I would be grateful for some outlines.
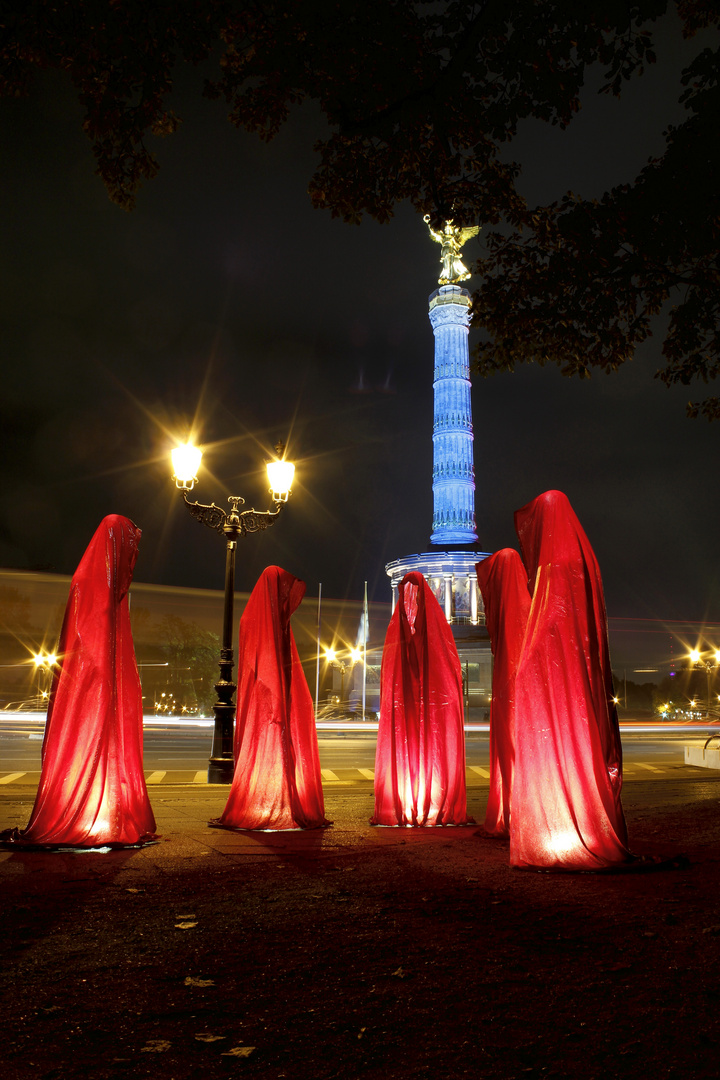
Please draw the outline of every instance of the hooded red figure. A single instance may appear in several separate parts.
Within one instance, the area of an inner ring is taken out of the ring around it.
[[[398,601],[386,634],[381,667],[381,704],[375,767],[375,812],[370,824],[392,826],[464,825],[472,821],[467,816],[461,667],[451,630],[433,593],[419,572],[411,572],[404,577],[398,588]]]
[[[148,797],[143,770],[142,697],[130,626],[128,597],[141,531],[126,517],[111,515],[102,520],[73,577],[58,647],[59,662],[51,693],[42,752],[42,770],[34,808],[27,828],[4,838],[23,846],[69,846],[87,848],[103,846],[132,846],[153,839],[155,821]]]
[[[527,573],[518,552],[513,549],[503,549],[476,565],[477,576],[484,603],[486,623],[490,636],[494,660],[490,717],[490,786],[484,827],[490,835],[509,836],[512,785],[515,755],[516,729],[515,704],[515,679],[530,608],[530,596],[527,583]]]
[[[313,702],[299,658],[289,619],[305,594],[305,583],[275,565],[264,570],[249,599],[240,621],[238,656],[239,687],[234,742],[234,776],[225,810],[211,825],[240,830],[284,830],[318,828],[331,824],[325,816]]]
[[[599,567],[589,542],[565,494],[549,490],[515,513],[515,524],[532,593],[532,598],[515,683],[516,741],[511,797],[510,865],[567,869],[599,869],[631,860],[621,802],[622,750],[613,693],[604,598]]]

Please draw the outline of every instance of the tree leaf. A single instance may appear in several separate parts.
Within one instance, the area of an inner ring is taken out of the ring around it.
[[[142,1048],[140,1052],[158,1053],[167,1051],[171,1047],[171,1043],[166,1040],[149,1040],[147,1044]]]

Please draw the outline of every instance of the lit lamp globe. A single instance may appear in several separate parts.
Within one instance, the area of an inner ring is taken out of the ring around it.
[[[191,491],[197,480],[197,475],[202,457],[202,450],[189,443],[174,448],[171,453],[174,475],[172,475],[178,489]]]
[[[700,659],[700,654],[699,650],[692,649],[689,654],[689,657],[692,663],[698,663]]]
[[[289,461],[282,459],[268,462],[266,466],[268,479],[270,486],[271,497],[275,503],[287,502],[291,491],[295,469],[295,465]]]

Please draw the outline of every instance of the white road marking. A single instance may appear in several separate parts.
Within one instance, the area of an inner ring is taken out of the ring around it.
[[[478,766],[469,766],[470,771],[472,771],[481,776],[485,778],[490,778],[490,772]]]
[[[146,779],[146,784],[159,784],[163,779],[166,775],[166,771],[153,771]]]
[[[664,770],[656,767],[652,765],[640,762],[633,762],[633,764],[638,767],[649,771],[658,772],[663,772]]]
[[[322,779],[330,781],[338,781],[339,777],[332,770],[326,769],[322,769],[321,771]]]
[[[374,780],[374,770],[369,769],[365,768],[358,768],[358,770],[363,777],[369,780]]]
[[[193,779],[193,783],[197,784],[206,783],[207,779],[207,773],[204,769],[195,773],[195,775]]]

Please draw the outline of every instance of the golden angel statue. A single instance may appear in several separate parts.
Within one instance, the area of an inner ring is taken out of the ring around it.
[[[440,260],[442,264],[442,272],[438,280],[440,285],[454,284],[468,279],[472,274],[463,263],[459,254],[462,247],[468,240],[480,232],[479,226],[461,228],[453,225],[452,219],[446,221],[442,232],[437,232],[430,226],[430,215],[425,215],[424,220],[428,226],[431,238],[436,242],[441,244],[441,251]]]

